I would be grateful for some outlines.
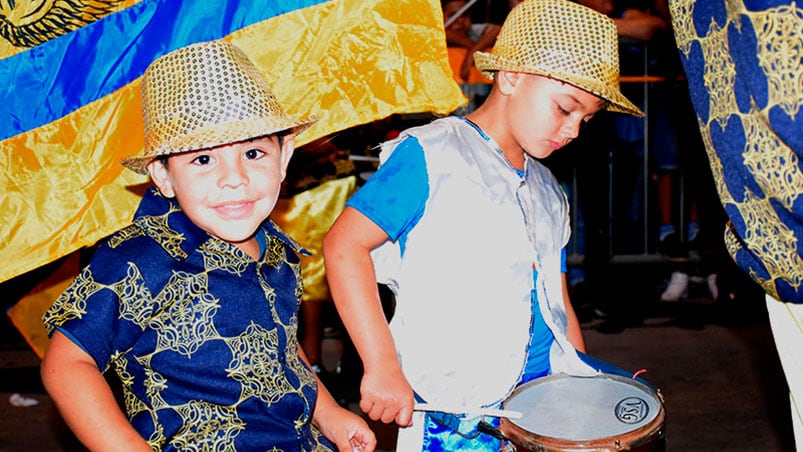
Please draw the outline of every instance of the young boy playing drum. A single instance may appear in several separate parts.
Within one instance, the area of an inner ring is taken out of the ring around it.
[[[299,247],[266,218],[275,206],[294,146],[294,137],[315,121],[286,115],[258,70],[241,49],[226,41],[212,41],[181,48],[157,59],[143,75],[144,153],[122,161],[127,168],[149,176],[154,184],[142,199],[132,224],[104,241],[76,280],[48,311],[44,320],[52,339],[42,365],[42,380],[74,434],[91,450],[333,450],[333,441],[339,450],[373,450],[376,440],[363,419],[339,406],[312,374],[296,339],[298,304],[301,297]],[[114,367],[124,389],[125,413],[121,410],[101,372]]]
[[[579,324],[569,301],[565,279],[565,247],[570,235],[567,199],[552,175],[538,161],[564,146],[577,136],[583,123],[602,110],[641,114],[618,90],[617,29],[611,20],[589,8],[564,0],[527,0],[515,7],[507,18],[491,53],[476,52],[476,66],[495,83],[486,102],[466,117],[447,117],[408,131],[383,146],[381,167],[353,197],[324,240],[324,254],[332,297],[364,364],[360,407],[373,419],[400,424],[398,450],[500,450],[500,440],[477,431],[481,408],[498,408],[515,387],[532,378],[558,372],[584,376],[596,373],[576,353],[585,350]],[[389,326],[383,317],[376,282],[387,283],[396,295],[396,309]],[[414,401],[427,403],[419,409],[414,415]]]

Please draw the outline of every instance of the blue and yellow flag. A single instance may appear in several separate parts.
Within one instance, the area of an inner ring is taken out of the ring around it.
[[[121,167],[120,158],[139,152],[143,146],[139,81],[146,67],[160,55],[194,42],[223,38],[233,40],[260,68],[287,112],[294,115],[316,114],[321,120],[300,137],[300,145],[323,136],[398,113],[430,112],[446,115],[466,102],[452,77],[447,55],[440,4],[434,0],[286,0],[270,2],[184,0],[22,0],[0,3],[0,163],[3,169],[0,180],[0,282],[6,281],[94,243],[129,223],[147,179]]]

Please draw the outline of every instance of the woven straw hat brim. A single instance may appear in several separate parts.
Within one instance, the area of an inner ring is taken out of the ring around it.
[[[123,165],[139,174],[147,174],[146,165],[156,157],[217,147],[287,131],[301,133],[317,120],[312,116],[302,120],[285,113],[260,70],[240,48],[228,41],[217,40],[196,43],[177,49],[158,58],[146,69],[141,86],[144,133],[144,147],[142,153],[122,160]]]
[[[288,116],[281,118],[250,118],[240,121],[231,121],[201,129],[187,135],[176,137],[164,142],[150,152],[144,152],[140,155],[123,159],[121,163],[127,168],[144,175],[148,174],[146,167],[149,162],[162,155],[170,155],[212,148],[219,146],[240,142],[287,131],[291,131],[297,135],[312,126],[319,119],[314,116],[300,120]]]
[[[522,65],[502,56],[480,51],[474,53],[476,67],[480,70],[483,75],[492,80],[499,70],[524,73],[547,77],[568,83],[578,88],[598,96],[608,102],[607,110],[609,111],[629,114],[637,116],[643,116],[643,112],[635,105],[616,89],[612,89],[609,85],[593,79],[586,78],[556,70],[547,70],[537,67]]]
[[[642,112],[619,91],[618,31],[613,20],[591,8],[568,0],[524,0],[516,5],[509,13],[490,52],[478,52],[474,54],[476,66],[485,76],[493,79],[496,72],[501,70],[538,75],[565,82],[607,100],[606,110],[642,116]]]

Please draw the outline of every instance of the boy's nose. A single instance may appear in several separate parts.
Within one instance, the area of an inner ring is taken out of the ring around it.
[[[582,120],[567,120],[563,125],[561,132],[564,137],[570,140],[572,140],[578,136],[582,124]]]
[[[219,179],[219,187],[236,187],[248,184],[249,180],[248,174],[245,167],[240,159],[230,161],[227,159],[221,167],[221,173]]]

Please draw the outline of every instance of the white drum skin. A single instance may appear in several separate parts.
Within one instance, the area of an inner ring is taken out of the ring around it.
[[[522,412],[524,417],[515,420],[501,419],[498,431],[514,443],[519,451],[557,452],[566,451],[663,451],[665,447],[664,431],[665,423],[665,411],[662,398],[659,392],[638,380],[612,374],[602,373],[592,377],[580,377],[557,374],[533,380],[517,388],[503,404],[504,409]]]

